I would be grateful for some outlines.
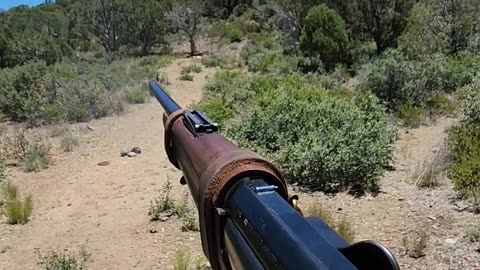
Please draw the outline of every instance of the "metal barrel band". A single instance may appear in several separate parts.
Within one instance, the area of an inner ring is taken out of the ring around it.
[[[172,136],[172,132],[173,126],[177,120],[181,119],[184,115],[184,114],[187,110],[182,109],[175,112],[174,112],[168,116],[164,124],[165,128],[165,133],[164,140],[165,150],[167,154],[169,161],[178,169],[180,169],[178,162],[175,157],[174,154],[173,146],[171,142]]]

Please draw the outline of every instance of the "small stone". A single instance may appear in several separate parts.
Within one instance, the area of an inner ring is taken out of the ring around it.
[[[129,153],[129,151],[122,150],[120,153],[120,156],[123,157],[127,156]]]
[[[454,245],[456,244],[458,240],[456,239],[449,238],[445,240],[446,243],[450,245]]]
[[[132,152],[131,152],[126,155],[129,157],[135,157],[138,155],[136,153]]]
[[[98,165],[101,166],[106,166],[110,165],[110,162],[108,161],[101,161],[103,162],[99,162]]]
[[[136,154],[137,154],[137,155],[142,153],[141,149],[139,147],[135,147],[129,152],[132,152]]]
[[[153,229],[149,229],[149,232],[153,234],[154,233],[158,233],[158,231],[157,230],[152,228]]]
[[[94,131],[95,130],[92,126],[88,125],[87,126],[86,128],[91,131]]]
[[[71,202],[67,204],[67,206],[71,206],[73,204]]]

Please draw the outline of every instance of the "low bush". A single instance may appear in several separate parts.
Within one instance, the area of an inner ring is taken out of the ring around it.
[[[452,173],[454,188],[466,197],[471,197],[476,205],[480,200],[480,126],[474,123],[464,123],[459,126],[455,127],[450,130],[448,139],[450,148],[454,159],[454,163],[452,167]]]
[[[60,142],[62,150],[65,152],[73,152],[76,146],[77,147],[79,145],[79,141],[78,138],[74,137],[73,134],[69,133],[66,133],[62,138]]]
[[[35,252],[38,256],[41,261],[37,264],[44,270],[80,270],[87,269],[86,266],[92,255],[83,247],[78,253],[79,254],[53,251],[49,251],[46,255],[41,254],[37,249]]]
[[[142,104],[146,103],[149,94],[143,87],[139,86],[125,91],[125,97],[126,101],[130,104]]]
[[[207,114],[207,116],[215,122],[222,128],[226,124],[228,120],[232,119],[234,115],[233,109],[226,106],[225,105],[223,100],[219,98],[210,98],[212,99],[205,100],[198,104],[195,109],[199,110]]]
[[[465,117],[466,121],[476,123],[480,125],[480,76],[476,77],[472,84],[466,86],[459,91],[459,94],[462,111]]]
[[[194,79],[194,77],[192,75],[188,74],[184,74],[180,76],[179,79],[179,80],[184,81],[193,81]]]
[[[45,145],[38,143],[29,148],[27,152],[25,153],[25,157],[23,161],[24,170],[27,172],[37,172],[48,167],[49,163],[49,148]]]
[[[443,90],[447,92],[453,92],[463,87],[472,83],[476,75],[480,74],[480,56],[476,54],[463,53],[452,57],[446,60],[444,73],[443,76]]]
[[[2,192],[5,199],[4,210],[4,214],[7,219],[7,223],[12,225],[19,224],[26,224],[28,221],[33,209],[33,205],[32,201],[31,196],[27,196],[23,200],[19,198],[18,188],[14,185],[8,182],[2,188]]]
[[[425,108],[428,102],[430,102],[435,93],[441,88],[442,81],[440,60],[430,59],[423,61],[412,61],[407,59],[397,51],[390,51],[383,57],[364,67],[360,72],[360,76],[359,89],[372,92],[382,100],[391,111],[398,111],[402,105],[408,105],[414,107]]]
[[[375,189],[379,177],[390,160],[392,153],[392,134],[387,127],[385,115],[376,98],[370,95],[358,95],[351,98],[339,98],[303,80],[291,76],[283,81],[272,91],[260,92],[259,106],[251,106],[244,116],[227,130],[227,135],[243,146],[271,157],[280,167],[288,180],[316,190],[335,191],[352,188],[356,190]]]
[[[432,98],[429,104],[428,105],[434,115],[441,115],[453,117],[456,113],[458,105],[456,100],[448,97],[446,94],[442,93],[436,93]]]
[[[168,178],[167,181],[163,187],[162,186],[162,191],[160,196],[152,201],[150,207],[148,211],[148,215],[150,216],[151,221],[156,221],[160,220],[161,214],[166,213],[174,214],[176,210],[175,203],[174,199],[171,196],[172,184]]]
[[[399,108],[398,116],[404,125],[411,128],[418,128],[422,123],[425,120],[426,114],[425,110],[421,108],[405,104],[401,104]]]

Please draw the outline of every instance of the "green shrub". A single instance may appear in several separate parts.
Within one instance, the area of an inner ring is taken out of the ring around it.
[[[36,121],[40,116],[42,111],[41,108],[43,104],[42,98],[43,85],[47,69],[46,65],[42,63],[37,63],[33,64],[28,64],[10,69],[3,69],[0,75],[0,111],[8,118],[14,121]]]
[[[194,79],[194,77],[192,75],[188,74],[183,74],[185,75],[181,75],[179,78],[179,80],[184,81],[193,81]]]
[[[442,85],[442,64],[441,59],[433,58],[422,61],[412,61],[408,60],[398,52],[390,51],[381,58],[366,66],[360,71],[359,89],[372,92],[382,100],[391,111],[398,111],[401,105],[409,104],[410,106],[424,108]]]
[[[190,262],[190,255],[182,249],[178,250],[177,250],[175,254],[175,259],[173,265],[173,269],[176,270],[186,270],[189,268]]]
[[[201,62],[204,66],[209,67],[216,67],[221,65],[221,60],[219,56],[215,55],[209,55],[211,56],[206,56],[202,57]]]
[[[242,38],[244,35],[243,31],[236,26],[238,25],[232,24],[227,24],[225,30],[225,35],[230,41],[231,42],[239,42],[243,39]]]
[[[473,122],[479,124],[480,124],[480,76],[478,76],[473,82],[472,84],[466,86],[459,91],[460,103],[464,115],[467,121]]]
[[[213,98],[208,100],[204,100],[196,106],[196,110],[197,109],[205,113],[211,119],[215,122],[222,128],[227,122],[229,120],[234,116],[234,112],[232,108],[227,107],[222,99],[218,98]]]
[[[0,185],[4,183],[5,182],[7,178],[5,173],[6,169],[6,166],[3,159],[0,158]]]
[[[144,104],[146,101],[149,94],[146,90],[141,87],[137,87],[139,88],[134,88],[126,91],[125,93],[125,97],[126,101],[130,104]]]
[[[326,4],[321,4],[310,9],[305,19],[300,39],[300,49],[309,56],[318,56],[322,61],[324,63],[327,70],[332,70],[336,63],[345,61],[346,57],[345,53],[347,50],[348,42],[348,36],[345,23],[341,17],[334,9],[329,9]]]
[[[480,56],[476,54],[470,54],[464,53],[451,57],[446,60],[444,73],[443,76],[443,90],[449,92],[453,92],[467,85],[471,84],[474,80],[475,76],[480,73]]]
[[[161,214],[166,212],[167,213],[174,214],[176,211],[175,201],[171,196],[172,184],[168,178],[167,181],[163,187],[162,186],[162,191],[160,196],[152,201],[150,205],[148,212],[151,221],[156,221],[160,220]]]
[[[3,188],[3,193],[5,198],[4,213],[7,218],[7,222],[12,225],[19,224],[26,224],[28,221],[33,209],[33,205],[32,201],[31,196],[27,196],[24,200],[18,198],[18,188],[14,185],[8,182]]]
[[[42,116],[43,119],[48,123],[57,123],[61,121],[63,117],[63,111],[61,107],[59,105],[55,104],[46,104],[43,109]]]
[[[87,269],[86,266],[87,262],[90,260],[91,254],[83,248],[76,254],[70,254],[62,252],[50,251],[46,255],[42,255],[37,249],[35,253],[39,256],[40,261],[38,264],[42,269],[47,270],[80,270]]]
[[[24,168],[26,172],[37,172],[48,167],[49,163],[49,149],[45,146],[40,144],[36,144],[33,146],[26,152],[24,161],[23,162]]]
[[[399,106],[399,113],[398,115],[404,125],[408,127],[414,128],[418,128],[422,123],[425,120],[426,114],[425,110],[421,108],[405,104],[403,104]]]
[[[467,197],[472,197],[475,203],[479,201],[480,197],[480,125],[473,123],[463,123],[462,125],[455,127],[450,130],[448,139],[450,148],[454,159],[454,163],[452,167],[452,172],[454,187],[457,190]]]
[[[432,98],[430,102],[429,106],[433,113],[437,115],[451,116],[455,116],[455,114],[457,110],[457,105],[458,107],[456,100],[452,99],[449,98],[446,94],[442,93],[436,93]]]
[[[243,146],[271,157],[281,168],[288,181],[302,185],[316,190],[335,191],[351,188],[363,190],[368,189],[375,189],[379,178],[392,156],[392,134],[388,129],[385,115],[376,98],[366,95],[359,95],[350,100],[332,96],[325,91],[294,78],[290,78],[282,82],[276,91],[265,92],[269,101],[259,106],[250,108],[244,117],[227,130],[227,135]]]

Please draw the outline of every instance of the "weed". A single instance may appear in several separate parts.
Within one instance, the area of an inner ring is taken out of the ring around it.
[[[447,116],[455,116],[456,111],[458,106],[456,102],[452,100],[445,94],[441,93],[437,93],[437,94],[433,96],[429,104],[435,114]]]
[[[350,221],[344,216],[340,218],[334,219],[332,212],[327,209],[323,208],[320,204],[313,204],[307,211],[307,216],[312,217],[316,217],[322,220],[326,224],[336,231],[343,239],[349,243],[353,242],[355,236],[355,232],[353,227]]]
[[[427,247],[429,236],[427,232],[426,231],[422,231],[420,232],[415,232],[413,236],[409,237],[405,236],[402,240],[402,244],[406,254],[410,257],[415,258],[419,258],[425,256],[425,250]]]
[[[158,80],[160,84],[166,85],[170,85],[171,84],[167,73],[165,72],[160,72],[162,73],[158,74],[157,79]]]
[[[12,200],[16,199],[18,194],[18,190],[17,186],[14,185],[9,182],[7,182],[2,188],[2,192],[5,199],[6,200]]]
[[[139,87],[137,88],[131,89],[126,91],[125,94],[125,100],[130,104],[144,104],[146,101],[148,96],[148,92],[143,89],[144,88]]]
[[[449,155],[448,151],[446,147],[441,147],[434,157],[419,163],[413,174],[412,179],[416,187],[423,188],[431,188],[437,186],[439,181],[439,177],[448,167],[449,159]]]
[[[424,119],[426,114],[424,109],[421,108],[408,105],[401,105],[399,109],[399,117],[402,121],[405,126],[413,128],[418,128],[422,123]]]
[[[480,225],[472,225],[468,228],[467,233],[467,238],[472,242],[480,242]]]
[[[83,247],[77,254],[70,254],[63,252],[51,251],[44,255],[42,255],[37,249],[35,252],[38,256],[41,261],[37,264],[45,270],[79,270],[86,269],[86,265],[92,255]]]
[[[79,141],[78,138],[74,137],[71,133],[68,133],[64,135],[64,136],[61,140],[61,147],[64,152],[73,152],[74,148],[78,146],[79,145]]]
[[[11,199],[7,199],[5,206],[5,214],[7,218],[7,222],[12,225],[19,224],[26,224],[28,221],[33,209],[33,205],[32,201],[31,196],[27,196],[24,200],[22,200],[16,197]]]
[[[148,215],[150,216],[151,221],[158,221],[160,218],[161,214],[166,212],[169,213],[175,213],[176,211],[175,201],[172,199],[170,194],[172,189],[172,185],[169,178],[166,183],[162,188],[161,195],[161,196],[157,198],[154,199],[151,203],[150,207],[148,211]]]
[[[189,266],[190,256],[187,251],[181,250],[177,250],[175,254],[175,259],[174,264],[173,266],[174,270],[187,270]]]
[[[4,183],[5,182],[7,178],[5,173],[6,167],[6,166],[3,160],[1,158],[0,160],[0,184]]]
[[[343,239],[347,241],[349,243],[353,243],[354,238],[355,236],[355,232],[351,223],[345,216],[344,217],[338,220],[336,226],[336,231],[337,231],[339,235],[341,235]]]
[[[53,127],[52,127],[49,133],[49,136],[52,138],[60,137],[61,136],[65,135],[65,134],[70,132],[70,128],[66,125],[61,125]]]
[[[183,218],[187,213],[188,210],[189,212],[188,201],[188,197],[189,195],[186,191],[183,195],[183,197],[181,203],[175,205],[175,213],[178,217]]]
[[[188,74],[184,74],[178,78],[180,79],[178,80],[185,81],[193,81],[194,79],[192,75]]]
[[[200,73],[202,71],[202,67],[200,65],[194,64],[193,65],[187,66],[182,68],[181,73],[183,75],[184,75],[188,74],[192,72],[196,73]]]
[[[198,222],[191,208],[187,208],[182,218],[182,225],[181,230],[185,232],[190,231],[199,231],[199,227]]]
[[[48,167],[49,161],[49,150],[45,145],[39,144],[37,144],[32,147],[26,152],[23,164],[26,172],[37,172]]]
[[[31,142],[27,138],[26,129],[16,129],[12,135],[8,135],[3,138],[2,147],[2,152],[4,156],[8,159],[16,160],[19,161],[23,161],[29,148],[31,147]]]

